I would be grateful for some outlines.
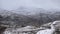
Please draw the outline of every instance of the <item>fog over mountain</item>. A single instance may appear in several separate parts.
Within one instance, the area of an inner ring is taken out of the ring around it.
[[[41,13],[45,13],[49,14],[50,13],[51,14],[56,12],[60,12],[60,10],[54,9],[47,10],[42,8],[37,8],[29,7],[29,8],[21,6],[20,8],[19,6],[19,8],[15,10],[12,10],[10,11],[18,14],[29,15],[36,15]]]
[[[10,13],[13,14],[13,13],[21,15],[27,15],[25,16],[30,15],[39,15],[41,13],[52,14],[56,12],[60,12],[60,10],[54,9],[46,10],[42,8],[29,7],[29,8],[22,6],[20,7],[15,10],[9,10],[1,9],[0,7],[0,14],[4,15],[7,14],[5,15],[10,15]]]
[[[52,13],[56,11],[60,11],[60,1],[58,0],[0,0],[0,7],[1,9],[0,10],[7,10],[9,13],[9,11],[14,13],[27,15],[33,15],[41,13],[39,12],[48,13],[46,12],[50,13],[52,12]]]
[[[0,8],[8,10],[14,10],[22,6],[29,8],[29,7],[42,8],[47,10],[50,9],[58,9],[59,11],[60,7],[60,0],[0,0]]]
[[[45,10],[41,8],[30,8],[22,7],[17,8],[19,9],[13,10],[12,11],[12,12],[20,14],[29,15],[34,15],[39,13],[43,11],[45,12]]]

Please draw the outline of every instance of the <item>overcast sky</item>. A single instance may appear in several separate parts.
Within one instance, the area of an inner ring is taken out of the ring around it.
[[[60,0],[0,0],[0,8],[10,10],[16,9],[20,7],[20,6],[29,7],[41,8],[48,9],[60,9]]]

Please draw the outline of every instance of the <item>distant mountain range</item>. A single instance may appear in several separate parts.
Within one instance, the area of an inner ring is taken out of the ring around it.
[[[47,11],[41,8],[31,8],[21,7],[17,8],[19,9],[13,10],[12,11],[12,12],[25,15],[35,15],[42,12],[46,12]]]
[[[40,8],[31,8],[21,7],[17,8],[19,9],[9,11],[7,10],[0,9],[0,22],[1,20],[0,24],[11,25],[17,25],[21,26],[32,25],[39,26],[45,23],[48,23],[56,20],[60,20],[59,16],[60,18],[60,11],[54,10],[47,10]]]
[[[15,13],[13,14],[25,15],[30,15],[28,16],[33,15],[37,15],[41,13],[52,14],[56,12],[60,12],[59,10],[54,9],[50,10],[46,10],[42,8],[32,8],[28,7],[30,8],[26,7],[19,7],[18,9],[9,11],[8,10],[0,9],[0,14],[5,15],[5,14],[8,15],[12,14]]]
[[[51,14],[55,12],[59,12],[60,11],[56,9],[46,10],[42,8],[36,8],[28,7],[30,8],[26,7],[19,7],[18,9],[14,10],[11,11],[18,14],[29,15],[35,15],[41,13],[48,13],[49,14],[50,13]]]

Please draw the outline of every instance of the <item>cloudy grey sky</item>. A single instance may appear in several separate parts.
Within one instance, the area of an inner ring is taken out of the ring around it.
[[[0,0],[0,8],[10,10],[19,8],[20,6],[29,7],[41,8],[48,9],[60,9],[60,0]]]

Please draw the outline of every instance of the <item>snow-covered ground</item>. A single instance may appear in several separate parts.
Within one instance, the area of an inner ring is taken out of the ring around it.
[[[39,31],[41,30],[50,29],[50,25],[52,22],[49,23],[41,25],[43,26],[37,27],[33,26],[29,26],[18,28],[8,28],[2,33],[7,34],[35,34]],[[60,34],[59,33],[60,27],[60,23],[58,24],[57,25],[59,25],[59,28],[58,26],[57,28],[59,29],[59,30],[57,30],[56,33]]]

